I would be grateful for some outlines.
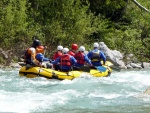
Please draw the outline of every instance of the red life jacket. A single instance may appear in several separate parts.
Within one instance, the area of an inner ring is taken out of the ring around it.
[[[74,55],[76,56],[74,56],[77,61],[77,63],[82,64],[86,63],[85,62],[84,58],[84,54],[85,53],[79,52]]]
[[[74,56],[75,56],[75,52],[70,50],[68,53],[69,55]]]
[[[69,54],[65,54],[61,56],[60,59],[60,65],[63,66],[71,66],[70,54],[69,56]]]
[[[58,57],[62,56],[62,53],[59,51],[58,51],[54,54],[53,58],[55,61]]]

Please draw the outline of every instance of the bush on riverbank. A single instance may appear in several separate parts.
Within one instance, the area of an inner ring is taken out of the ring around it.
[[[95,0],[96,1],[90,0],[68,0],[64,1],[60,0],[46,0],[42,1],[20,0],[14,0],[10,1],[0,1],[2,7],[0,10],[1,14],[0,23],[0,42],[1,48],[5,51],[9,50],[14,53],[8,53],[8,58],[4,58],[2,53],[1,56],[0,62],[6,64],[12,61],[9,59],[17,60],[16,56],[20,57],[23,53],[22,52],[31,45],[33,36],[37,36],[43,43],[49,47],[46,53],[47,56],[51,56],[51,55],[59,44],[70,48],[71,43],[77,43],[80,45],[84,44],[88,50],[92,49],[92,44],[95,40],[99,42],[101,41],[106,43],[109,48],[118,50],[125,54],[133,53],[137,57],[139,61],[149,61],[150,55],[150,28],[149,24],[150,20],[150,14],[142,10],[138,7],[132,2],[127,0],[112,0],[114,1],[107,0],[103,1]],[[150,5],[150,1],[139,0],[140,3],[148,9]]]

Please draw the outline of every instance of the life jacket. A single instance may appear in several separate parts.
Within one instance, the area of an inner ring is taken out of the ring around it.
[[[41,45],[39,46],[37,46],[36,49],[36,53],[44,53],[45,47]]]
[[[76,56],[74,56],[77,61],[77,63],[82,64],[86,63],[85,62],[84,58],[84,54],[85,53],[79,52],[74,55]]]
[[[68,55],[75,56],[75,52],[71,50],[67,53],[70,54]]]
[[[63,66],[71,66],[71,64],[70,55],[66,54],[65,54],[61,56],[60,57],[60,65]]]
[[[26,63],[30,63],[31,59],[31,54],[28,53],[29,48],[27,49],[26,49],[24,57],[24,62]]]
[[[25,61],[24,61],[26,64],[32,64],[33,63],[33,60],[37,60],[35,58],[32,58],[32,54],[31,53],[34,50],[34,48],[29,48],[26,50],[25,55],[24,55]],[[36,52],[36,51],[35,51]],[[36,54],[36,53],[35,54]]]
[[[92,54],[92,56],[91,61],[94,62],[99,62],[100,60],[100,54],[99,56],[100,52],[99,49],[96,53],[93,49]]]
[[[58,51],[54,54],[53,58],[55,61],[58,57],[62,56],[62,53],[59,51]]]

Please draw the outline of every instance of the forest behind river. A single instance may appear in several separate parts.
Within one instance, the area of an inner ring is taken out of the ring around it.
[[[0,53],[0,63],[5,64],[12,61],[18,61],[18,58],[22,55],[24,50],[31,46],[33,39],[33,37],[37,37],[42,43],[48,47],[46,53],[48,57],[55,51],[57,46],[60,45],[70,48],[72,43],[77,43],[80,47],[80,45],[84,45],[88,51],[93,48],[93,42],[104,42],[110,49],[114,49],[119,51],[124,54],[128,54],[133,53],[137,57],[139,61],[150,61],[150,1],[148,0],[1,0],[0,3]],[[5,54],[5,53],[7,53],[7,58]]]

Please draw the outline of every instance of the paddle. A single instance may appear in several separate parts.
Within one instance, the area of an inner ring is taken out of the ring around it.
[[[101,72],[105,72],[106,70],[107,69],[103,66],[95,66],[95,68]]]
[[[118,67],[113,64],[109,61],[106,61],[105,65],[103,66],[98,66],[93,67],[85,66],[80,67],[79,69],[85,72],[90,72],[90,69],[93,68],[94,70],[94,68],[100,71],[101,72],[105,72],[107,68],[105,67],[104,66],[107,66],[111,68],[115,71],[120,71],[122,69]],[[103,65],[103,62],[102,63]]]
[[[85,72],[90,72],[91,69],[96,69],[101,72],[105,72],[107,68],[106,68],[103,66],[94,66],[96,67],[92,66],[94,67],[85,66],[81,66],[80,69],[81,70]]]
[[[85,72],[90,72],[91,69],[96,69],[100,71],[101,72],[105,72],[107,68],[103,66],[92,66],[94,67],[86,66],[81,66],[79,69]],[[111,62],[107,62],[107,64],[112,65],[112,63]]]

